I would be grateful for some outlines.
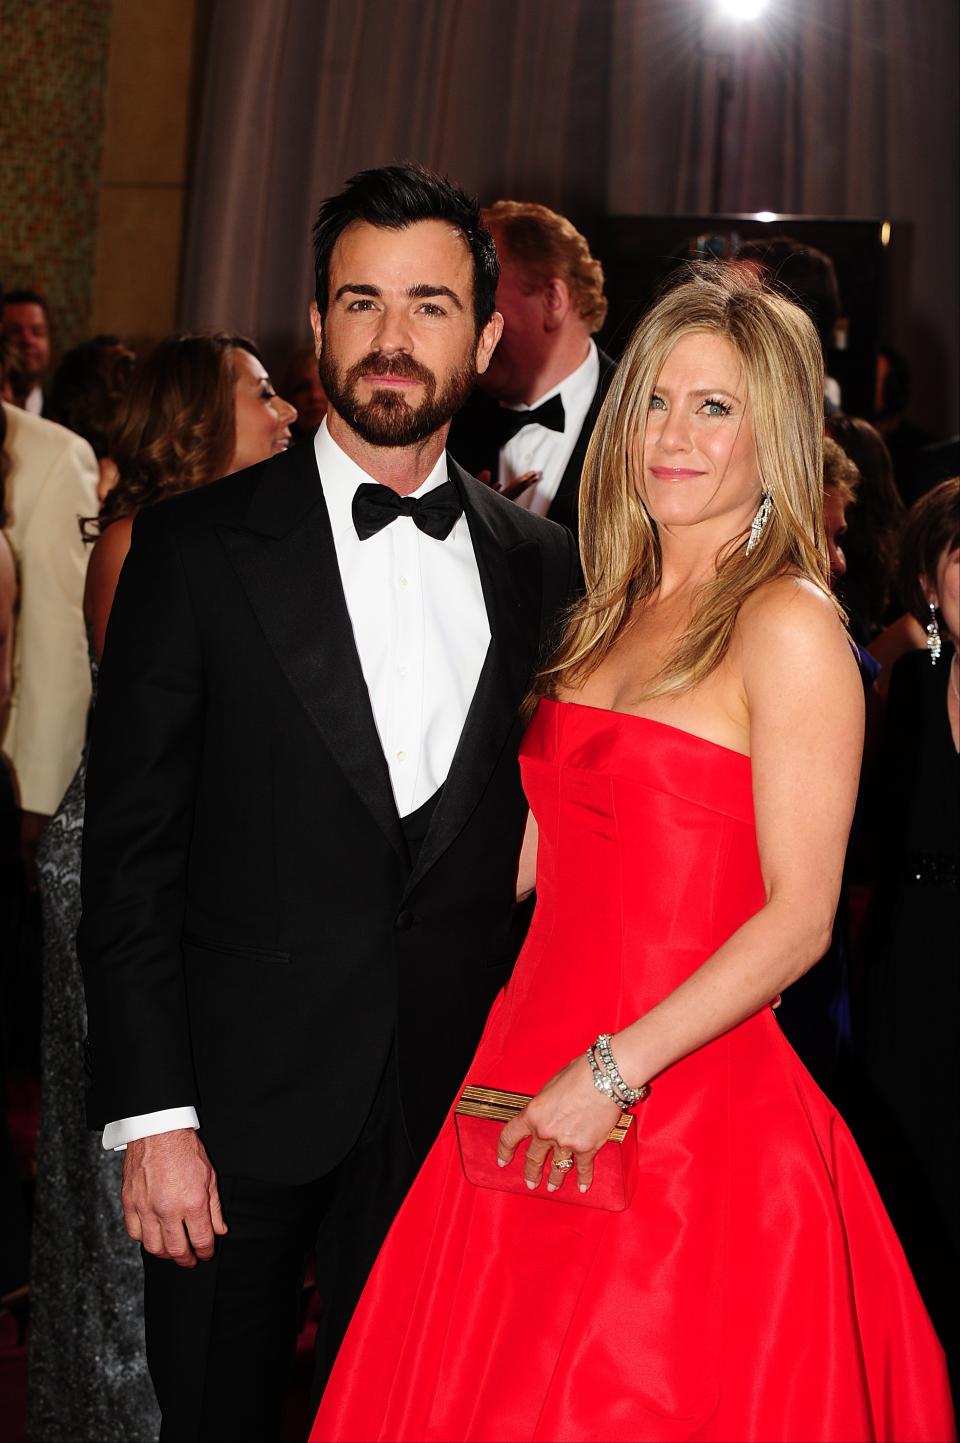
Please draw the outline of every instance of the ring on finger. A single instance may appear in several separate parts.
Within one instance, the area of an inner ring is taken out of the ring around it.
[[[553,1153],[552,1165],[555,1170],[559,1172],[566,1172],[572,1169],[574,1165],[574,1160],[572,1155],[562,1151],[558,1150]]]

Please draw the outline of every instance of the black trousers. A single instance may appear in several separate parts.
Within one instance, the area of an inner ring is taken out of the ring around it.
[[[228,1234],[218,1241],[214,1258],[187,1270],[144,1253],[146,1346],[149,1367],[162,1414],[161,1443],[192,1443],[196,1440],[255,1440],[266,1443],[281,1439],[284,1398],[294,1357],[304,1273],[311,1249],[315,1250],[318,1288],[322,1304],[314,1379],[314,1403],[318,1402],[345,1331],[387,1231],[415,1175],[417,1164],[404,1130],[396,1077],[395,1056],[391,1056],[366,1124],[350,1153],[328,1176],[296,1186],[226,1176],[218,1178]]]

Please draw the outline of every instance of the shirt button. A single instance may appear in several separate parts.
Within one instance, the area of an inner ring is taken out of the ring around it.
[[[408,579],[405,577],[400,577],[398,584],[402,587],[408,587]]]
[[[399,750],[395,753],[395,757],[398,762],[403,762],[406,758],[406,754],[405,750]]]
[[[405,678],[408,674],[408,669],[405,665],[398,668],[400,677]]]

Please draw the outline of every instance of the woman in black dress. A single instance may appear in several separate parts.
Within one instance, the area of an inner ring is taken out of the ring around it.
[[[909,609],[927,629],[927,649],[909,652],[893,668],[883,735],[869,808],[876,861],[874,897],[866,931],[866,966],[854,1010],[854,1041],[867,1082],[861,1142],[949,1358],[955,1398],[960,1380],[960,1050],[957,1036],[960,1017],[960,974],[957,963],[960,844],[958,639],[960,624],[960,479],[943,483],[914,505],[903,533],[900,584]]]

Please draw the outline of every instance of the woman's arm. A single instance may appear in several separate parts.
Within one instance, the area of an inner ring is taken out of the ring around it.
[[[809,583],[785,578],[766,587],[745,605],[738,625],[743,695],[749,712],[755,817],[766,902],[713,955],[655,1007],[613,1037],[611,1047],[624,1079],[637,1087],[763,1008],[821,957],[829,945],[857,789],[863,738],[864,707],[862,685],[847,637],[832,603]],[[526,1181],[535,1187],[554,1139],[575,1153],[579,1187],[590,1186],[593,1157],[617,1117],[616,1105],[595,1091],[586,1059],[578,1058],[557,1075],[501,1134],[499,1157],[505,1166],[524,1137],[533,1134],[525,1164]],[[551,1173],[550,1187],[559,1186],[563,1175]]]
[[[84,596],[84,616],[91,629],[97,658],[102,659],[108,621],[121,571],[131,544],[132,517],[123,517],[112,523],[100,536],[94,545],[88,566]]]
[[[518,903],[526,899],[535,890],[538,846],[538,826],[532,811],[529,810],[519,859],[516,895],[516,899]]]
[[[759,854],[767,901],[699,968],[650,1012],[617,1035],[611,1043],[622,1073],[632,1086],[639,1085],[759,1010],[806,972],[828,949],[838,899],[848,835],[856,798],[863,741],[864,707],[862,686],[846,634],[830,601],[808,583],[786,579],[766,588],[745,607],[740,623],[743,689],[749,713],[754,800]]]

